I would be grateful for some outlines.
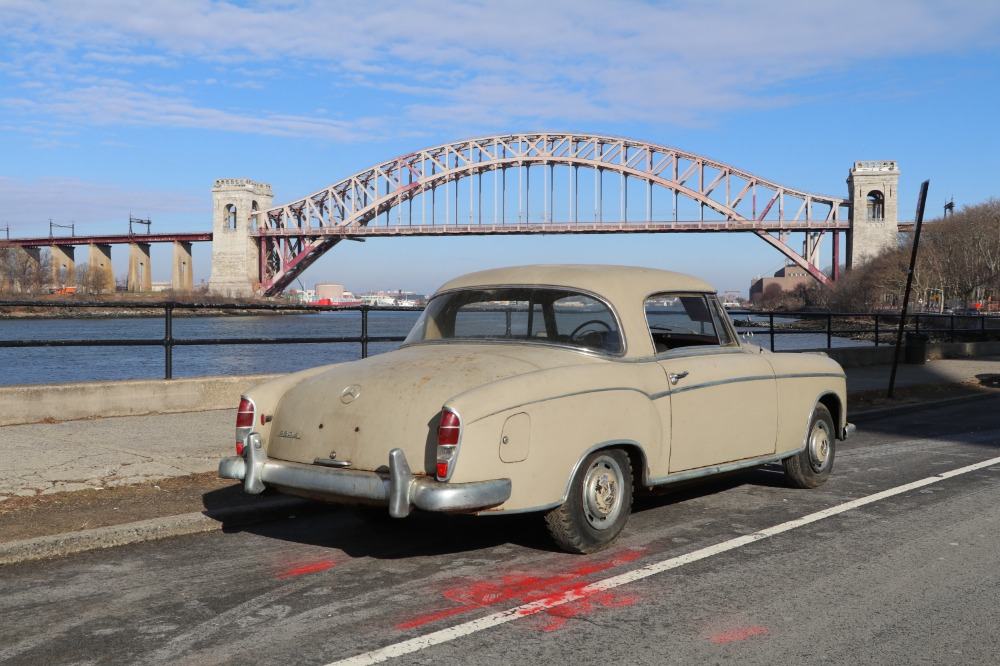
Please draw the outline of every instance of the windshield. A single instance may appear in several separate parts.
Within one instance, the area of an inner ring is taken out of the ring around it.
[[[433,297],[403,344],[412,344],[424,342],[469,341],[507,342],[514,341],[571,346],[611,354],[621,354],[623,347],[618,322],[610,308],[602,301],[591,295],[561,288],[539,287],[501,287],[465,289],[443,293]]]

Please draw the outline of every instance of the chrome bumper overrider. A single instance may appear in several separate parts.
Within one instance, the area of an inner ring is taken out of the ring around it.
[[[856,428],[855,424],[851,423],[847,423],[844,428],[843,435],[843,440],[847,440],[855,434]]]
[[[268,485],[331,495],[331,499],[352,498],[388,503],[390,516],[399,518],[407,516],[413,507],[429,511],[470,511],[498,506],[508,499],[511,493],[511,479],[498,479],[468,483],[444,483],[430,477],[413,475],[402,450],[396,447],[389,452],[389,471],[387,475],[374,472],[332,468],[269,459],[263,449],[259,433],[250,433],[244,441],[243,455],[224,458],[219,463],[219,477],[242,480],[247,493],[259,495]]]

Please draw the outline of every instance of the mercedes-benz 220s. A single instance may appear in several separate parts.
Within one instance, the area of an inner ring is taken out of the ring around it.
[[[792,486],[807,488],[823,484],[832,471],[836,440],[846,439],[855,429],[846,420],[845,374],[840,366],[822,353],[773,353],[740,342],[713,288],[701,279],[668,271],[627,267],[542,265],[489,270],[454,279],[437,290],[400,349],[360,360],[297,372],[254,387],[241,399],[237,419],[237,455],[221,461],[220,476],[242,480],[248,494],[271,488],[286,494],[334,502],[380,504],[395,518],[405,517],[413,510],[482,514],[540,511],[557,545],[568,551],[587,553],[605,548],[619,536],[629,516],[635,491],[780,461]]]

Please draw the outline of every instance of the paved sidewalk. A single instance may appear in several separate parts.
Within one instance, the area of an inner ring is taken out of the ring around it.
[[[0,501],[7,498],[118,486],[217,470],[220,458],[235,453],[235,409],[160,415],[104,418],[0,427]]]
[[[150,416],[122,417],[0,427],[0,501],[9,497],[42,495],[74,490],[109,487],[215,471],[220,458],[234,453],[235,409]],[[922,365],[898,365],[895,388],[917,385],[976,382],[992,376],[1000,380],[1000,356],[970,359],[934,360]],[[888,387],[891,365],[847,368],[848,392],[885,391]]]
[[[991,376],[1000,381],[1000,355],[983,357],[959,359],[941,359],[928,361],[922,365],[909,365],[900,363],[897,368],[895,387],[900,388],[908,386],[942,384],[952,384],[988,381]],[[877,365],[871,366],[846,368],[848,392],[887,390],[892,369],[892,365]]]

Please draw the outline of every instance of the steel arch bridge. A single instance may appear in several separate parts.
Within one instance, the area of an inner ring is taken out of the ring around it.
[[[823,283],[831,280],[817,268],[820,243],[826,231],[834,233],[834,268],[839,265],[837,233],[851,229],[849,201],[792,189],[705,157],[661,145],[615,137],[580,133],[528,133],[498,135],[445,144],[411,153],[364,170],[307,197],[264,211],[251,234],[259,238],[261,282],[259,292],[268,295],[280,292],[320,256],[343,240],[362,240],[367,236],[707,232],[750,232],[756,234]],[[787,242],[794,231],[806,234],[802,253],[793,250]]]

